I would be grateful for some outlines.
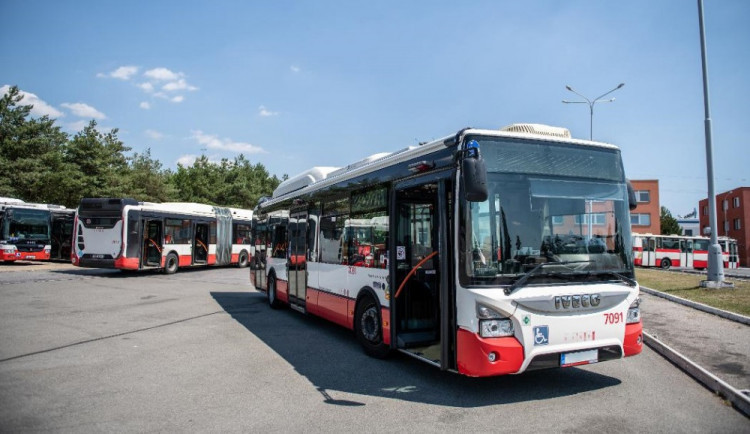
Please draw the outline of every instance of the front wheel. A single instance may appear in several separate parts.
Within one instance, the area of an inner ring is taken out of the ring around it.
[[[385,358],[390,353],[390,347],[383,342],[383,333],[381,317],[379,307],[371,295],[365,295],[358,303],[355,311],[354,324],[355,333],[366,354],[372,357],[379,358]]]
[[[166,274],[172,274],[176,273],[179,267],[179,263],[177,255],[171,252],[166,259],[165,266],[164,270]]]
[[[660,265],[662,269],[668,269],[671,267],[671,263],[670,259],[666,258],[662,260]]]

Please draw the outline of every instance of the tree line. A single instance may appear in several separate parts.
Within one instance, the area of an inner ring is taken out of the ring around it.
[[[202,155],[189,167],[178,164],[176,171],[163,168],[161,162],[151,157],[150,148],[142,153],[127,154],[131,151],[118,137],[118,128],[103,133],[98,130],[96,121],[92,120],[80,131],[72,135],[65,132],[49,116],[31,117],[32,105],[23,105],[23,97],[17,86],[12,86],[0,101],[0,197],[9,197],[31,202],[57,204],[75,209],[83,197],[130,197],[141,201],[162,202],[193,202],[252,209],[261,196],[269,196],[282,180],[275,175],[271,176],[261,163],[253,164],[241,154],[232,160],[224,159],[217,163]]]

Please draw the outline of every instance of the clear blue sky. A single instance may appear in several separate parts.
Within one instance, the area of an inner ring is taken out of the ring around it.
[[[377,152],[390,151],[453,133],[463,127],[497,128],[520,121],[569,127],[575,137],[589,138],[589,110],[585,104],[565,105],[560,100],[578,98],[564,86],[568,85],[592,99],[624,82],[626,86],[612,94],[616,102],[595,105],[593,138],[620,145],[629,178],[660,180],[661,203],[677,215],[687,214],[707,195],[703,98],[697,2],[689,0],[579,1],[215,1],[71,1],[1,0],[0,5],[0,86],[18,85],[40,112],[51,113],[66,130],[73,133],[94,117],[102,128],[120,128],[119,137],[137,153],[150,148],[153,156],[171,169],[204,153],[214,161],[242,153],[253,162],[262,162],[272,174],[296,174],[312,166],[342,166]],[[717,193],[750,184],[750,108],[750,2],[746,0],[705,0],[705,7]]]

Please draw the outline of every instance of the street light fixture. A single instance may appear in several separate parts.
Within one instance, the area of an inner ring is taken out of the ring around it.
[[[568,104],[588,104],[590,109],[590,140],[593,140],[593,121],[594,105],[597,103],[610,102],[614,102],[615,98],[605,100],[601,98],[621,88],[626,84],[620,83],[618,86],[607,92],[592,100],[589,99],[580,93],[576,91],[570,86],[566,84],[566,89],[570,91],[583,98],[586,101],[572,101],[564,100],[561,102]]]

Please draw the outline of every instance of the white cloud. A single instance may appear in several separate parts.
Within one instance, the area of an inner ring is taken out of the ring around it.
[[[191,154],[185,154],[187,155],[183,155],[176,160],[176,164],[180,164],[184,167],[188,167],[192,166],[195,161],[198,157],[197,155]]]
[[[170,82],[164,85],[162,89],[166,91],[172,91],[185,90],[194,91],[198,89],[197,87],[188,84],[185,79],[178,79],[180,80]]]
[[[147,110],[151,108],[150,103],[146,101],[144,101],[140,103],[139,106],[141,109]]]
[[[146,136],[154,140],[159,140],[163,138],[164,136],[165,135],[155,130],[150,129],[146,129],[145,132]]]
[[[236,142],[228,138],[220,139],[216,135],[206,134],[199,130],[196,130],[191,132],[194,134],[190,137],[194,139],[200,144],[205,146],[205,148],[249,154],[266,153],[266,151],[261,147],[247,143],[240,142]]]
[[[70,110],[75,116],[81,117],[99,119],[103,119],[107,116],[93,107],[88,105],[84,103],[62,103],[61,106],[66,108]]]
[[[139,71],[139,67],[135,66],[121,66],[113,71],[106,73],[98,73],[97,76],[101,78],[107,77],[114,78],[127,81],[134,75]]]
[[[148,93],[150,93],[154,91],[154,87],[152,83],[148,82],[144,82],[137,85],[140,88],[145,92]]]
[[[166,68],[162,67],[158,67],[144,72],[144,76],[157,81],[174,81],[180,79],[185,75],[182,73],[176,73]]]
[[[298,66],[294,65],[293,64],[290,68],[290,69],[293,73],[297,73],[300,72],[300,68]]]
[[[45,115],[54,118],[63,117],[64,113],[56,109],[39,98],[35,94],[23,91],[19,89],[19,94],[23,97],[19,104],[22,105],[34,105],[30,113],[34,116],[40,117]],[[10,87],[9,85],[0,86],[0,94],[4,95],[8,93]]]
[[[265,117],[276,116],[280,113],[279,112],[269,111],[265,106],[261,105],[259,108],[259,116]]]
[[[184,100],[184,96],[180,95],[179,95],[170,99],[170,101],[176,103],[180,103]]]

